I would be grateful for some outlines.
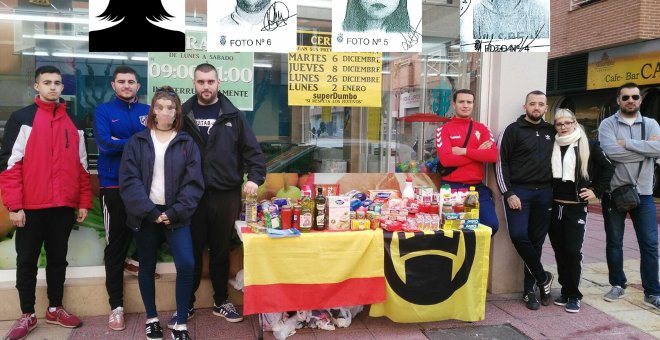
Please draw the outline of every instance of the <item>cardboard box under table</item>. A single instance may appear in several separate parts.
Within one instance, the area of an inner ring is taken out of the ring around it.
[[[485,303],[488,277],[491,229],[481,224],[476,230],[446,230],[410,233],[400,232],[383,232],[385,255],[384,267],[387,284],[386,293],[387,297],[385,302],[371,305],[370,316],[386,316],[396,322],[424,322],[454,319],[465,321],[476,321],[485,319]]]
[[[244,251],[244,315],[250,314],[299,310],[308,310],[335,307],[370,304],[385,301],[385,293],[383,234],[381,230],[342,232],[312,232],[303,234],[299,237],[272,239],[265,234],[252,234],[248,228],[241,228]]]

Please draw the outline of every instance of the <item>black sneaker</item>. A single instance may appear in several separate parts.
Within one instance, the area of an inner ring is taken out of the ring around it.
[[[157,340],[162,340],[163,338],[163,330],[160,325],[159,321],[153,321],[155,322],[147,323],[145,327],[146,335],[148,339]]]
[[[175,340],[191,340],[191,339],[187,330],[172,330],[171,335],[172,339]]]
[[[539,288],[540,295],[541,301],[544,306],[548,306],[552,300],[551,293],[551,288],[553,280],[553,274],[547,271],[545,272],[546,276],[546,281],[541,284],[537,284]]]
[[[568,301],[565,307],[566,312],[573,313],[578,313],[580,309],[580,299],[576,298],[568,298]]]
[[[243,318],[237,311],[232,303],[227,300],[220,306],[216,306],[214,303],[213,310],[213,314],[215,315],[224,317],[227,321],[232,322],[239,322],[243,320]]]
[[[169,329],[174,329],[174,327],[177,323],[177,312],[175,311],[172,316],[170,320],[168,321],[168,325],[167,325]],[[194,316],[195,312],[194,308],[190,308],[188,311],[188,320],[192,319]]]
[[[568,302],[568,297],[567,299],[564,295],[560,296],[554,300],[554,304],[560,306],[565,306]]]
[[[526,305],[527,308],[531,310],[538,310],[540,307],[539,301],[538,301],[534,292],[530,291],[525,293],[523,297],[523,301],[525,301]]]

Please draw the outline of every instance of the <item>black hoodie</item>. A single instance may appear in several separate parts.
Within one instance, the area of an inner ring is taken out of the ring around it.
[[[551,159],[556,131],[552,125],[544,121],[537,124],[533,124],[525,120],[525,115],[521,115],[514,123],[510,124],[500,136],[499,145],[500,154],[496,166],[497,184],[503,196],[507,198],[514,194],[511,190],[513,186],[532,188],[549,187],[552,183]]]
[[[247,179],[259,185],[264,184],[266,173],[265,158],[253,132],[243,112],[237,109],[226,96],[219,92],[218,97],[221,109],[215,122],[209,129],[209,135],[206,143],[194,118],[193,103],[197,100],[197,96],[193,96],[184,103],[182,107],[184,115],[184,125],[183,130],[190,134],[202,153],[204,181],[207,190],[216,190],[225,191],[239,189],[243,182],[243,175],[247,172]]]

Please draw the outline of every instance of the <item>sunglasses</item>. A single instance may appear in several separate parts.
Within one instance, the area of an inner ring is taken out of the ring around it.
[[[621,98],[622,101],[627,101],[632,97],[633,100],[635,101],[640,99],[640,95],[634,95],[630,96],[628,95],[625,95],[621,96]]]
[[[155,94],[158,93],[164,93],[168,95],[173,97],[177,97],[177,94],[175,92],[163,89],[164,88],[158,88],[157,90],[156,88]]]
[[[566,123],[555,123],[555,127],[558,129],[561,129],[570,127],[574,122],[568,122]]]

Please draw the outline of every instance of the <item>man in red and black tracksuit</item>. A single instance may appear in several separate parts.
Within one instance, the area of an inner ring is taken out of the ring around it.
[[[8,335],[9,339],[23,339],[37,324],[34,307],[37,276],[37,265],[42,247],[45,246],[47,264],[46,272],[49,307],[46,313],[46,322],[72,328],[82,325],[80,319],[64,310],[62,306],[63,292],[67,264],[68,239],[75,221],[83,222],[92,206],[92,195],[82,128],[76,126],[75,119],[66,113],[66,103],[59,98],[63,88],[61,72],[53,66],[43,66],[36,69],[34,89],[38,92],[33,104],[12,113],[6,125],[3,143],[0,152],[0,189],[4,205],[8,208],[12,224],[17,227],[14,236],[17,255],[16,285],[23,314],[18,320]]]
[[[451,120],[438,128],[436,134],[436,148],[439,160],[443,167],[457,167],[454,171],[442,177],[441,184],[447,184],[453,189],[468,188],[473,185],[478,192],[480,207],[479,211],[480,223],[491,227],[493,235],[497,232],[499,224],[497,218],[490,189],[482,183],[484,176],[484,165],[488,163],[495,163],[498,155],[498,150],[491,132],[488,127],[471,119],[474,106],[474,95],[472,91],[467,89],[460,89],[453,94],[452,103],[455,113]],[[466,138],[469,138],[466,146],[465,144]]]

